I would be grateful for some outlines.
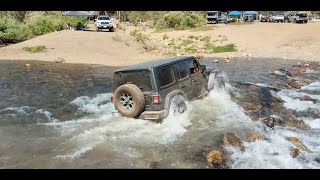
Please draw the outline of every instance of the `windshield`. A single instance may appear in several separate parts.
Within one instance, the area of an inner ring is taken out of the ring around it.
[[[207,15],[210,16],[216,16],[216,12],[208,12]]]
[[[110,20],[110,18],[108,17],[98,17],[98,20]]]
[[[299,17],[307,17],[307,14],[298,14]]]

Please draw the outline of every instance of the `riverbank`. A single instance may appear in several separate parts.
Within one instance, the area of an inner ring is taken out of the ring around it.
[[[295,59],[307,61],[320,61],[316,52],[320,52],[320,38],[317,34],[317,31],[320,27],[320,23],[295,24],[281,23],[252,23],[254,24],[235,25],[227,24],[210,25],[210,27],[179,31],[172,30],[157,32],[153,29],[145,28],[139,28],[125,25],[117,32],[113,32],[73,31],[65,30],[51,33],[34,38],[23,42],[0,48],[0,60],[28,60],[55,61],[61,61],[67,63],[101,64],[111,66],[121,66],[130,65],[146,61],[167,57],[183,55],[202,55],[206,57],[215,57],[219,58],[228,57],[247,57],[270,58]],[[196,49],[199,45],[195,39],[200,38],[210,37],[216,46],[222,46],[230,44],[235,44],[237,52],[209,53],[206,50]],[[31,53],[22,49],[25,47],[32,47],[34,46],[45,46],[46,48],[43,52]],[[170,45],[170,42],[191,42],[195,42],[186,46],[174,47]],[[136,28],[143,36],[146,40],[137,38],[131,34]]]

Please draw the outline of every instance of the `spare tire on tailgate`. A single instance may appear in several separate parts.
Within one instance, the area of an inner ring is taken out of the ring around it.
[[[145,99],[143,93],[138,86],[137,86],[133,84],[126,84],[119,86],[116,90],[114,94],[114,101],[115,107],[119,112],[122,116],[129,117],[133,118],[138,116],[141,114],[145,107]]]

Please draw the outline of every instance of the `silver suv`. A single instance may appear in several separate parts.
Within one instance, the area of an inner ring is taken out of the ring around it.
[[[287,16],[286,20],[288,23],[292,22],[297,23],[301,22],[302,23],[307,23],[308,21],[308,17],[307,13],[301,12],[298,12],[291,14]]]

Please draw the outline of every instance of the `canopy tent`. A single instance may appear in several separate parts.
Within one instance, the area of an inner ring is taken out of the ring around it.
[[[241,12],[237,11],[232,11],[228,13],[228,16],[240,16],[241,14]]]
[[[94,16],[99,16],[100,15],[100,11],[89,11],[90,14]]]
[[[259,14],[255,11],[247,11],[242,14],[246,15],[255,15]]]
[[[68,16],[95,16],[93,15],[87,11],[68,11],[64,13],[63,14],[63,15]]]

